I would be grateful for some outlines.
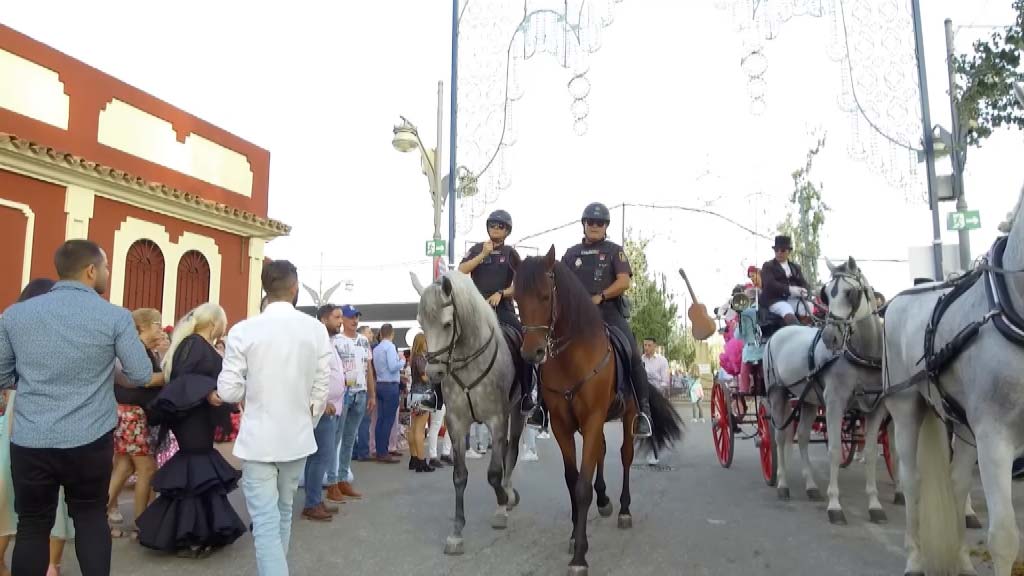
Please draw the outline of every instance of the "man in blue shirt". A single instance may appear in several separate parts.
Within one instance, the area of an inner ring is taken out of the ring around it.
[[[390,435],[398,412],[400,393],[400,373],[405,364],[393,342],[394,330],[392,324],[383,324],[379,333],[381,341],[373,350],[373,365],[376,376],[377,416],[375,434],[376,458],[377,462],[392,463],[398,462],[388,451]]]
[[[13,574],[44,575],[48,564],[49,533],[54,523],[59,487],[64,486],[70,516],[74,519],[77,536],[76,552],[84,576],[110,574],[111,538],[106,522],[107,493],[112,469],[113,444],[112,433],[117,421],[113,374],[115,357],[121,361],[123,372],[132,385],[143,386],[149,382],[154,370],[129,312],[100,298],[109,281],[109,268],[105,252],[96,244],[86,240],[68,240],[57,250],[54,258],[59,280],[50,292],[10,307],[0,320],[0,388],[18,388],[10,456],[19,524],[12,565]]]

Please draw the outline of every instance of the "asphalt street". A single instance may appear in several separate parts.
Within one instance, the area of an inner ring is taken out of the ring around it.
[[[642,458],[632,469],[634,527],[630,531],[618,530],[615,516],[601,519],[593,507],[590,516],[590,575],[784,575],[837,574],[865,576],[902,574],[903,508],[892,505],[893,486],[882,466],[879,473],[881,497],[890,523],[876,526],[868,521],[863,485],[863,464],[855,463],[841,475],[841,489],[849,525],[836,527],[827,522],[824,502],[808,502],[797,467],[789,471],[794,499],[784,502],[763,482],[753,441],[739,443],[731,469],[721,469],[713,452],[709,423],[690,423],[687,416],[687,437],[674,452],[662,455],[660,466],[648,466]],[[293,575],[343,574],[385,576],[411,574],[483,575],[562,575],[567,570],[570,528],[569,503],[556,442],[538,439],[540,461],[520,463],[514,480],[523,503],[511,513],[508,530],[494,531],[489,522],[496,501],[485,477],[486,460],[470,461],[464,556],[448,557],[441,552],[453,518],[454,498],[450,467],[431,473],[412,473],[402,464],[355,463],[356,486],[366,494],[365,500],[342,505],[342,515],[325,525],[300,518],[301,488],[297,500],[289,560]],[[179,559],[149,551],[126,539],[113,542],[113,573],[153,576],[247,575],[256,573],[252,537],[247,534],[233,545],[201,560]],[[619,459],[621,424],[606,425],[609,442],[607,461],[609,492],[617,511],[622,468]],[[827,476],[824,446],[810,448],[820,488],[825,491]],[[63,574],[78,574],[73,549],[69,544]],[[986,517],[983,496],[976,488],[973,501],[983,523]],[[231,498],[247,523],[240,489]],[[979,574],[991,574],[991,566],[977,560]],[[122,498],[125,517],[130,513],[130,494]],[[974,542],[984,542],[982,531],[969,531]]]

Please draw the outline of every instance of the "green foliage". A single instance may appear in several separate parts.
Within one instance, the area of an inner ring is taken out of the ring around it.
[[[649,270],[645,251],[649,243],[648,239],[634,239],[628,235],[624,248],[633,270],[632,286],[627,293],[632,303],[632,314],[629,320],[631,331],[638,340],[651,337],[664,347],[665,357],[670,361],[680,362],[687,367],[692,363],[696,353],[696,347],[691,335],[683,330],[676,319],[679,311],[673,296],[667,289],[664,273],[656,279]]]
[[[822,199],[822,185],[813,183],[810,178],[813,161],[825,145],[825,137],[821,136],[813,148],[808,151],[805,164],[792,173],[794,188],[790,196],[791,208],[783,222],[778,225],[778,233],[792,237],[793,245],[793,260],[803,269],[805,277],[812,287],[818,285],[818,262],[820,255],[820,231],[825,222],[825,214],[829,209]]]
[[[992,33],[989,39],[975,42],[973,54],[957,56],[954,61],[957,80],[957,96],[959,103],[960,126],[968,145],[978,145],[996,129],[1003,126],[1013,126],[1024,130],[1024,107],[1014,98],[1013,83],[1024,81],[1024,71],[1021,67],[1021,54],[1024,49],[1024,0],[1013,0],[1013,6],[1016,16],[1015,22]]]

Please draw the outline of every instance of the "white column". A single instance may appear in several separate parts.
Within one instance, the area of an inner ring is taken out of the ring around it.
[[[89,225],[90,221],[93,216],[95,192],[87,188],[71,185],[66,188],[65,213],[67,214],[65,240],[78,239],[88,239]]]
[[[249,238],[249,267],[248,290],[248,316],[252,317],[260,314],[260,305],[262,298],[262,289],[261,280],[264,256],[265,240],[257,238]]]
[[[26,219],[26,225],[24,238],[23,257],[23,264],[21,274],[22,279],[21,286],[27,285],[31,278],[31,270],[34,235],[34,223],[35,217],[34,213],[28,205],[0,198],[0,205],[21,211]]]

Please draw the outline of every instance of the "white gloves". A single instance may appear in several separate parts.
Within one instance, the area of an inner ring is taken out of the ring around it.
[[[795,298],[806,298],[807,294],[807,290],[805,288],[797,286],[790,286],[789,289],[791,296]]]

